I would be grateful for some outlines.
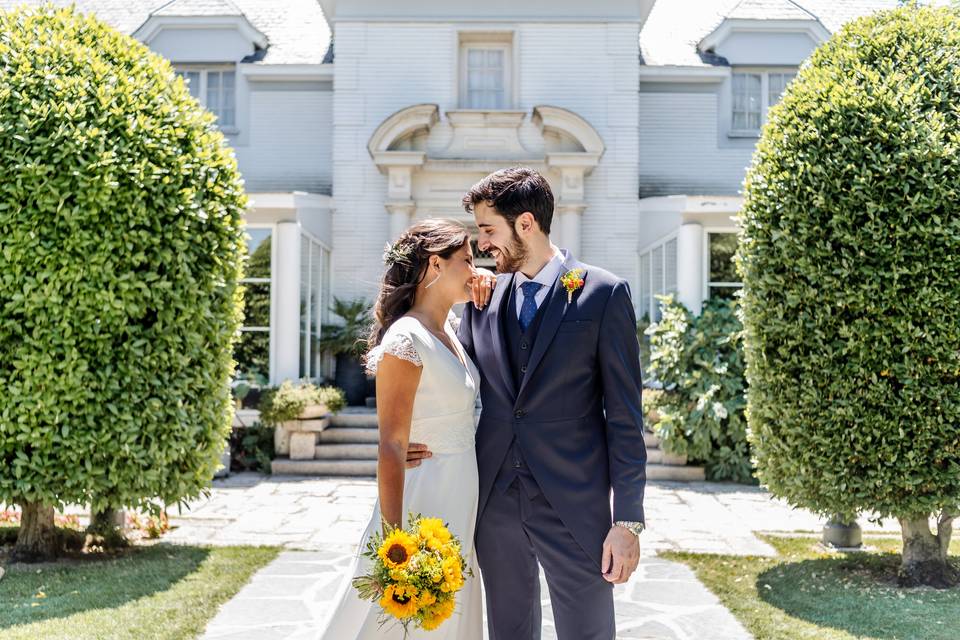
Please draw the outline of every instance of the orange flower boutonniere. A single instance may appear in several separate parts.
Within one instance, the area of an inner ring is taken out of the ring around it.
[[[584,271],[578,268],[570,271],[561,277],[561,282],[568,294],[568,304],[572,302],[573,293],[583,287],[584,281],[581,275]]]

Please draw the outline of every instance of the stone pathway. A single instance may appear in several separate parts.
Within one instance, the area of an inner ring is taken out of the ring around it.
[[[247,638],[297,640],[317,637],[343,581],[376,498],[376,484],[371,480],[282,477],[267,477],[256,474],[238,474],[215,482],[209,499],[196,501],[182,514],[169,514],[176,529],[164,538],[168,542],[188,544],[258,544],[283,545],[287,550],[260,572],[210,622],[203,639],[220,640]],[[753,531],[820,532],[822,520],[807,512],[794,510],[758,488],[714,483],[649,483],[646,500],[648,527],[641,540],[642,562],[628,584],[615,586],[618,638],[637,638],[739,640],[751,637],[685,565],[655,557],[658,550],[671,550],[748,555],[773,555],[773,550],[753,535]],[[543,639],[556,639],[547,588],[543,582]],[[898,532],[894,521],[881,528],[862,520],[864,531]]]

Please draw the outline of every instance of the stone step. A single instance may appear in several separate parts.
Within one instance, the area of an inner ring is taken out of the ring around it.
[[[331,427],[363,428],[372,429],[377,429],[378,425],[376,411],[363,408],[349,408],[332,416],[331,421]]]
[[[654,449],[658,449],[660,444],[660,440],[654,433],[644,432],[644,439],[647,450]]]
[[[702,467],[684,466],[678,466],[658,464],[648,464],[646,467],[646,476],[648,480],[661,481],[696,482],[705,480],[705,471]]]
[[[316,447],[315,458],[327,460],[376,460],[378,456],[378,444],[324,444]]]
[[[648,465],[652,465],[657,464],[669,466],[685,466],[687,463],[687,457],[670,454],[659,448],[652,449],[647,448],[647,461]]]
[[[357,460],[292,460],[285,458],[278,458],[272,461],[272,473],[276,475],[340,476],[363,477],[376,477],[377,461]]]
[[[334,444],[374,444],[379,442],[379,432],[375,429],[352,427],[331,427],[318,434],[317,441],[319,445]]]

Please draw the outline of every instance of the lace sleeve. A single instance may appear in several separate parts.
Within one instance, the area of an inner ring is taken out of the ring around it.
[[[369,375],[375,375],[379,364],[384,355],[388,354],[409,362],[417,366],[422,366],[422,361],[412,341],[407,335],[395,334],[384,338],[383,342],[369,351],[366,358],[366,370]]]

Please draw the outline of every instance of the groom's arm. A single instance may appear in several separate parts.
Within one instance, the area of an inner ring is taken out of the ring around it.
[[[605,410],[609,470],[613,492],[613,521],[644,522],[643,502],[645,485],[646,450],[643,436],[642,385],[636,320],[627,282],[621,281],[615,285],[601,321],[598,356]]]
[[[457,332],[457,337],[465,351],[472,360],[476,363],[476,357],[474,347],[471,327],[473,318],[471,317],[475,312],[473,303],[468,302],[464,307]]]

